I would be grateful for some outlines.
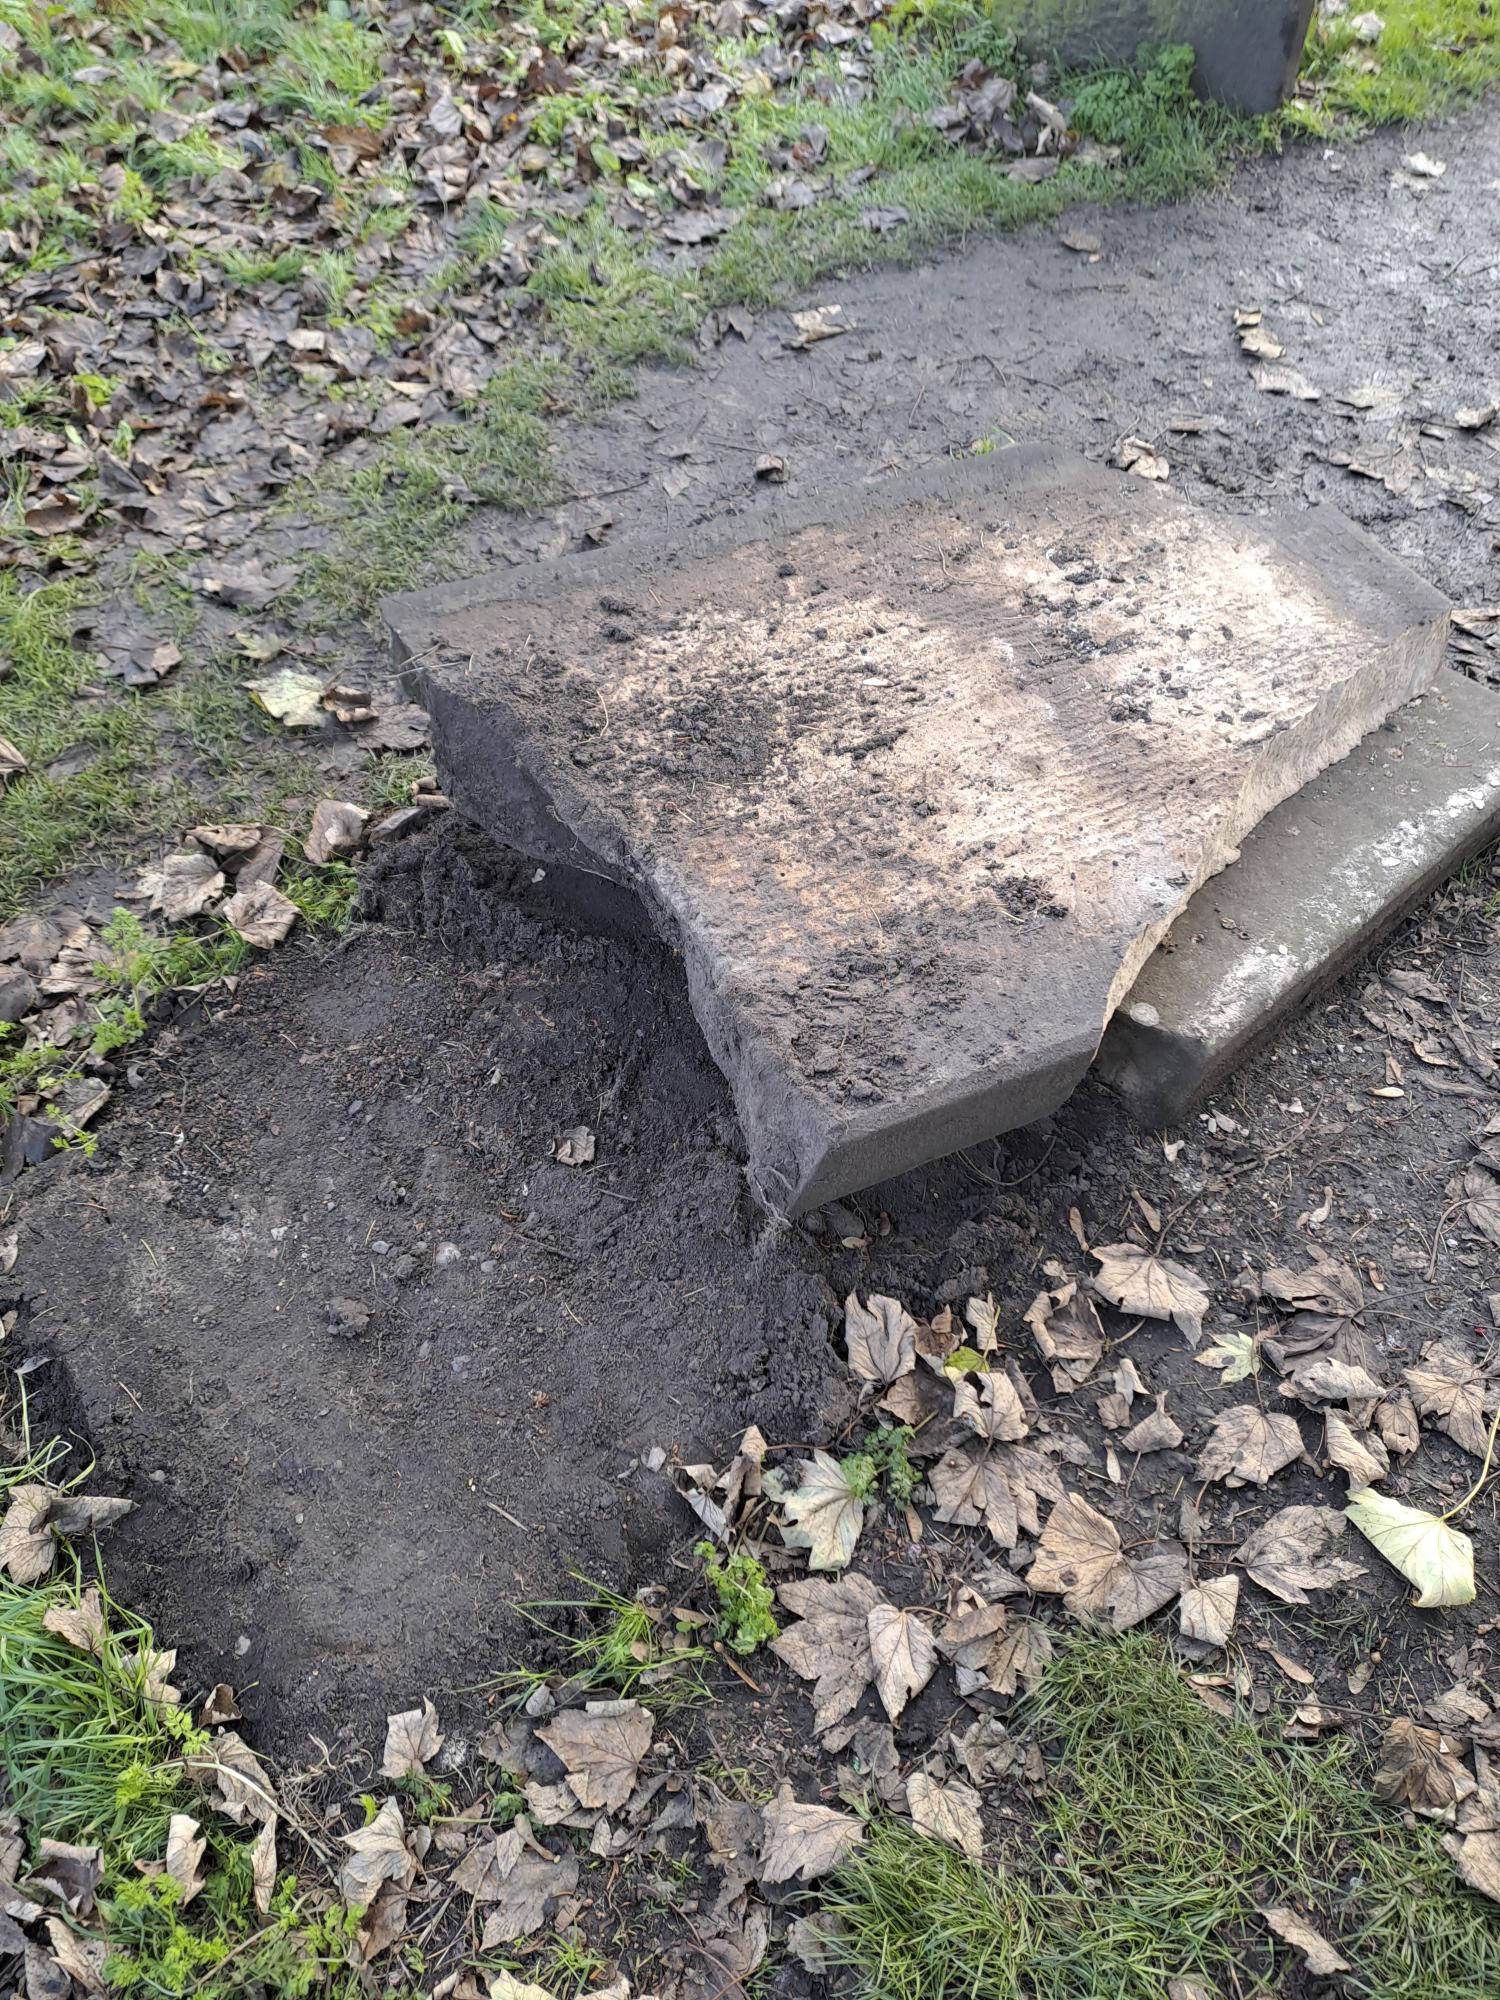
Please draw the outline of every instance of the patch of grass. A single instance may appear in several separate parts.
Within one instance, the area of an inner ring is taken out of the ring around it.
[[[317,520],[339,525],[337,548],[318,555],[306,566],[293,602],[305,617],[327,624],[342,615],[369,613],[385,594],[410,587],[441,566],[437,553],[466,517],[470,502],[457,496],[463,493],[518,511],[532,511],[557,498],[561,485],[552,462],[546,415],[561,407],[568,375],[557,361],[515,362],[493,378],[462,421],[420,426],[396,438],[378,462],[344,477],[324,475],[299,492],[294,503]]]
[[[101,1577],[90,1587],[80,1555],[64,1549],[62,1574],[34,1588],[0,1577],[0,1776],[34,1853],[40,1836],[102,1847],[105,1871],[91,1928],[107,1941],[106,1975],[111,1993],[167,1996],[167,2000],[237,2000],[254,1991],[276,2000],[355,1995],[360,1987],[346,1960],[354,1921],[343,1911],[314,1909],[291,1875],[281,1877],[265,1915],[254,1907],[249,1833],[217,1819],[207,1807],[189,1765],[214,1756],[212,1736],[194,1722],[190,1708],[161,1693],[166,1667],[150,1625],[112,1602]],[[202,1891],[185,1910],[179,1884],[161,1872],[170,1820],[179,1811],[195,1817],[206,1840]],[[23,1482],[58,1483],[65,1447],[32,1448],[23,1399],[20,1438],[13,1458],[0,1464],[0,1513]],[[99,1623],[95,1648],[75,1645],[49,1626],[48,1619],[96,1609]]]
[[[32,1092],[46,1096],[82,1075],[86,1057],[111,1057],[139,1042],[148,1031],[150,1003],[164,993],[208,983],[236,972],[244,962],[249,949],[236,933],[221,925],[204,935],[181,930],[167,934],[149,931],[132,912],[118,908],[100,935],[101,952],[94,969],[108,984],[93,1002],[97,1018],[81,1024],[73,1041],[65,1046],[26,1047],[24,1024],[0,1026],[0,1116],[9,1116],[21,1095]]]
[[[359,890],[357,871],[347,863],[331,861],[319,867],[303,864],[294,865],[279,879],[278,888],[296,905],[304,920],[311,927],[341,935],[348,929],[357,906]]]
[[[763,1566],[748,1548],[736,1550],[725,1561],[711,1541],[705,1540],[695,1544],[695,1552],[703,1563],[705,1576],[715,1593],[719,1606],[718,1635],[723,1644],[739,1656],[749,1655],[776,1636],[779,1629],[774,1613],[774,1592]]]
[[[830,1954],[855,1972],[866,2000],[954,2000],[1025,1994],[1028,2000],[1159,2000],[1169,1978],[1197,1976],[1222,1991],[1270,1992],[1273,1964],[1289,1960],[1270,1940],[1258,1910],[1287,1903],[1300,1907],[1355,1967],[1343,1987],[1370,2000],[1481,2000],[1500,1989],[1500,1912],[1458,1883],[1435,1826],[1406,1827],[1372,1798],[1358,1752],[1349,1742],[1303,1747],[1272,1742],[1247,1720],[1224,1725],[1201,1704],[1156,1639],[1133,1635],[1074,1639],[1063,1646],[1018,1718],[1047,1748],[1051,1779],[1036,1814],[994,1865],[980,1866],[892,1821],[879,1821],[820,1902],[834,1922]]]
[[[1304,78],[1318,94],[1312,105],[1296,100],[1283,115],[1289,130],[1327,131],[1330,120],[1344,119],[1362,127],[1404,123],[1433,116],[1483,92],[1500,79],[1500,13],[1491,0],[1386,0],[1377,10],[1385,25],[1376,45],[1361,43],[1350,24],[1361,10],[1353,7],[1321,28],[1315,22],[1304,64]]]
[[[20,573],[0,572],[0,654],[8,659],[12,671],[0,684],[0,731],[28,758],[30,773],[9,786],[4,799],[4,838],[0,845],[0,915],[10,916],[40,884],[56,878],[106,840],[138,820],[145,802],[140,773],[150,753],[152,734],[140,698],[127,692],[103,700],[80,695],[89,682],[92,658],[72,645],[73,620],[88,598],[88,585],[74,578],[33,587]],[[66,756],[66,766],[48,770]]]

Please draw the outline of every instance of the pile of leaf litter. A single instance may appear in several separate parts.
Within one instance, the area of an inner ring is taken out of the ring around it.
[[[1177,2000],[1276,1982],[1300,1967],[1350,1993],[1483,1995],[1500,1967],[1500,1722],[1485,1633],[1451,1653],[1453,1680],[1413,1713],[1372,1716],[1360,1704],[1377,1652],[1336,1686],[1321,1681],[1284,1634],[1354,1592],[1372,1564],[1392,1564],[1436,1613],[1474,1600],[1474,1548],[1459,1526],[1495,1469],[1500,1377],[1436,1342],[1390,1382],[1373,1373],[1362,1327],[1366,1279],[1332,1254],[1235,1277],[1262,1329],[1239,1333],[1198,1269],[1164,1253],[1162,1220],[1142,1201],[1143,1234],[1093,1246],[1075,1214],[1079,1268],[1056,1267],[1016,1325],[986,1296],[918,1322],[894,1297],[848,1297],[841,1336],[856,1412],[826,1447],[774,1443],[752,1427],[725,1468],[645,1459],[686,1530],[673,1571],[626,1598],[599,1589],[527,1612],[538,1633],[534,1659],[497,1666],[478,1733],[447,1734],[430,1698],[391,1716],[379,1767],[359,1789],[329,1767],[318,1782],[278,1782],[243,1739],[234,1689],[220,1685],[189,1708],[170,1683],[173,1661],[73,1558],[52,1578],[66,1544],[108,1525],[129,1503],[87,1497],[17,1439],[0,1530],[0,1731],[13,1803],[0,1940],[50,2000],[112,1986],[221,1997],[240,1990],[219,1966],[263,1948],[335,1991],[425,1991],[452,2000],[570,2000],[577,1993],[733,2000],[772,1965],[787,1991],[946,1995],[955,1940],[1003,1991],[1156,1993],[1140,1966],[1171,1964]],[[112,1802],[44,1749],[45,1659],[64,1684],[108,1678],[143,1802],[118,1831]],[[1166,1824],[1207,1842],[1227,1784],[1246,1792],[1240,1852],[1206,1922],[1162,1893],[1121,1932],[1112,1870],[1143,1843],[1161,1879],[1200,1862],[1159,1847]],[[1218,1386],[1192,1440],[1132,1354],[1144,1326],[1163,1328]],[[1473,1461],[1470,1489],[1440,1516],[1401,1501],[1436,1430]],[[1313,1470],[1346,1486],[1342,1506],[1278,1497],[1276,1485]],[[1096,1506],[1075,1489],[1103,1433],[1110,1503]],[[1161,1459],[1191,1463],[1190,1479],[1152,1480]],[[900,1984],[903,1961],[930,1983]]]
[[[665,352],[698,322],[691,304],[705,250],[746,214],[859,197],[867,229],[888,234],[907,218],[880,202],[879,148],[863,166],[839,167],[818,104],[858,105],[873,94],[880,51],[920,35],[920,17],[893,31],[885,0],[771,6],[767,0],[683,0],[669,7],[526,7],[496,17],[372,5],[337,13],[268,0],[232,18],[193,0],[71,9],[66,30],[40,9],[9,1],[0,26],[0,95],[11,121],[12,184],[3,220],[9,324],[0,381],[14,417],[6,443],[15,499],[3,526],[9,563],[65,571],[132,530],[183,549],[239,548],[261,511],[331,456],[358,466],[392,433],[450,422],[514,364],[527,322],[548,302],[560,331],[590,298],[589,256],[605,239],[650,250],[642,351]],[[1010,39],[989,36],[1022,79],[945,45],[952,97],[913,119],[934,150],[968,144],[1031,180],[1047,179],[1080,144],[1065,115],[1028,84]],[[453,473],[452,499],[500,497]],[[623,337],[603,354],[632,359]]]

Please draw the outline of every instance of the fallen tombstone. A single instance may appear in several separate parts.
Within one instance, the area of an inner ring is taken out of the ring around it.
[[[1046,1114],[1070,1093],[1094,1057],[1106,1022],[1195,888],[1228,863],[1256,823],[1435,679],[1446,638],[1445,601],[1332,509],[1275,519],[1205,515],[1161,487],[1030,446],[743,518],[678,546],[583,558],[392,599],[386,615],[430,706],[440,779],[455,808],[568,883],[600,877],[634,891],[682,957],[695,1014],[735,1093],[757,1198],[788,1215]]]
[[[1095,1066],[1141,1123],[1155,1128],[1176,1124],[1292,1012],[1330,982],[1463,863],[1500,834],[1500,694],[1447,670],[1432,690],[1266,817],[1246,840],[1239,860],[1196,893],[1111,1020]]]
[[[1194,83],[1202,93],[1252,115],[1273,111],[1294,89],[1316,0],[999,0],[994,18],[1014,28],[1025,46],[1057,55],[1066,65],[1081,66],[1103,58],[1129,62],[1165,44],[1190,44],[1195,53]]]

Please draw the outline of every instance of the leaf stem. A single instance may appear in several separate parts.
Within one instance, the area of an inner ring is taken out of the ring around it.
[[[1438,1518],[1446,1523],[1466,1509],[1478,1496],[1488,1478],[1500,1428],[1500,1405],[1498,1405],[1490,1427],[1484,1459],[1477,1479],[1463,1498]]]

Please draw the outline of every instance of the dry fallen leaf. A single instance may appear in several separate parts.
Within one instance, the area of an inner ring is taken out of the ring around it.
[[[590,1128],[580,1124],[562,1132],[555,1141],[552,1150],[554,1159],[560,1164],[571,1167],[584,1166],[592,1163],[596,1156],[596,1136]]]
[[[1026,1580],[1030,1590],[1062,1595],[1066,1607],[1077,1616],[1106,1620],[1118,1631],[1128,1629],[1160,1609],[1178,1594],[1186,1581],[1186,1558],[1179,1545],[1160,1544],[1138,1562],[1123,1557],[1120,1536],[1114,1524],[1078,1496],[1070,1493],[1052,1509]]]
[[[987,1443],[1016,1442],[1028,1436],[1028,1425],[1017,1391],[1006,1375],[993,1371],[977,1378],[977,1385],[964,1378],[955,1382],[953,1412],[954,1418],[965,1424]]]
[[[1095,1248],[1091,1253],[1100,1266],[1093,1286],[1107,1301],[1128,1314],[1175,1322],[1194,1346],[1201,1336],[1201,1317],[1210,1304],[1210,1296],[1195,1273],[1184,1266],[1134,1244],[1122,1243]]]
[[[405,1891],[414,1884],[419,1864],[407,1847],[399,1802],[394,1797],[386,1800],[370,1823],[340,1838],[351,1853],[339,1870],[339,1890],[348,1909],[364,1910],[373,1900],[380,1886],[389,1880]]]
[[[1335,1316],[1350,1316],[1362,1310],[1364,1303],[1363,1286],[1356,1271],[1335,1259],[1321,1255],[1300,1271],[1281,1266],[1268,1269],[1261,1280],[1262,1292],[1291,1311],[1304,1311]]]
[[[1250,373],[1256,389],[1262,393],[1286,395],[1298,401],[1315,401],[1321,399],[1322,391],[1314,386],[1301,371],[1288,364],[1280,362],[1257,362]]]
[[[320,866],[354,852],[359,845],[370,814],[353,803],[324,799],[315,806],[308,835],[303,843],[306,860]]]
[[[78,1539],[113,1523],[131,1510],[132,1503],[123,1499],[66,1494],[39,1482],[22,1482],[11,1489],[8,1507],[0,1524],[0,1574],[8,1569],[13,1580],[25,1588],[40,1582],[52,1569],[61,1541]]]
[[[253,701],[269,715],[289,729],[321,728],[328,717],[321,703],[323,683],[315,677],[288,668],[245,683]]]
[[[1217,1413],[1208,1439],[1199,1456],[1196,1469],[1200,1480],[1222,1480],[1232,1486],[1252,1482],[1263,1487],[1275,1473],[1302,1455],[1303,1444],[1296,1420],[1287,1414],[1267,1414],[1254,1405],[1239,1405]]]
[[[1315,1930],[1292,1909],[1281,1907],[1261,1911],[1264,1920],[1275,1935],[1301,1953],[1307,1970],[1317,1977],[1328,1977],[1351,1969],[1348,1962]]]
[[[149,871],[140,878],[137,890],[148,898],[149,907],[163,916],[168,923],[181,923],[203,913],[218,899],[225,886],[225,878],[210,857],[195,849],[166,856],[159,869]]]
[[[271,1821],[276,1817],[275,1793],[267,1773],[236,1731],[227,1728],[212,1736],[204,1753],[187,1761],[190,1774],[217,1788],[216,1810],[236,1824]]]
[[[980,1795],[967,1784],[957,1779],[943,1783],[918,1770],[909,1776],[906,1783],[906,1799],[914,1828],[919,1834],[947,1843],[977,1862],[982,1856],[984,1843]]]
[[[104,1971],[110,1948],[105,1939],[79,1936],[62,1918],[50,1917],[46,1920],[47,1935],[58,1965],[75,1981],[82,1993],[104,1995],[108,1989]],[[26,2000],[32,2000],[29,1983]]]
[[[1088,1378],[1104,1353],[1103,1329],[1093,1302],[1080,1292],[1077,1283],[1070,1280],[1057,1289],[1039,1292],[1025,1315],[1025,1323],[1031,1328],[1039,1352],[1049,1367],[1056,1393],[1069,1393]]]
[[[1235,1558],[1257,1584],[1285,1602],[1306,1604],[1308,1590],[1331,1588],[1365,1574],[1364,1567],[1330,1554],[1333,1545],[1345,1534],[1344,1516],[1329,1507],[1298,1505],[1280,1509],[1252,1532],[1236,1552]]]
[[[1140,1454],[1166,1449],[1174,1449],[1183,1443],[1183,1432],[1166,1410],[1166,1391],[1156,1397],[1154,1410],[1124,1434],[1120,1442],[1127,1449]]]
[[[1183,1592],[1179,1606],[1179,1624],[1184,1637],[1210,1646],[1221,1647],[1227,1643],[1236,1616],[1239,1592],[1239,1579],[1231,1573],[1203,1582]]]
[[[1230,1331],[1218,1335],[1212,1345],[1193,1358],[1198,1364],[1218,1369],[1224,1385],[1251,1378],[1259,1369],[1259,1344],[1256,1336],[1240,1331]]]
[[[1455,1745],[1438,1731],[1422,1727],[1409,1718],[1396,1718],[1390,1725],[1383,1740],[1379,1765],[1372,1781],[1372,1788],[1379,1799],[1452,1824],[1458,1803],[1476,1789],[1475,1782],[1459,1760]]]
[[[165,1859],[166,1872],[179,1886],[181,1893],[178,1900],[178,1907],[187,1907],[205,1886],[200,1864],[208,1842],[200,1832],[199,1822],[186,1813],[172,1814],[169,1822]]]
[[[263,1915],[269,1913],[276,1882],[277,1857],[276,1852],[276,1820],[273,1815],[264,1821],[251,1849],[251,1862],[253,1893],[256,1909]]]
[[[856,1294],[851,1292],[845,1304],[845,1340],[851,1369],[861,1381],[887,1387],[916,1366],[916,1323],[899,1302],[886,1296],[872,1295],[866,1307],[861,1305]]]
[[[1425,1346],[1421,1363],[1403,1372],[1420,1414],[1434,1417],[1440,1429],[1474,1457],[1484,1459],[1488,1443],[1487,1405],[1490,1413],[1500,1392],[1483,1371],[1441,1340]]]
[[[296,905],[267,882],[258,882],[238,891],[224,903],[219,914],[251,947],[268,949],[283,941],[296,921],[299,913]]]
[[[502,1970],[491,1980],[488,1990],[489,2000],[556,2000],[550,1989],[529,1981],[523,1981],[508,1971]]]
[[[424,1696],[420,1708],[389,1715],[380,1775],[392,1778],[420,1775],[438,1752],[444,1740],[438,1729],[437,1712],[429,1697]]]
[[[813,1680],[814,1728],[819,1736],[841,1721],[856,1705],[875,1674],[869,1639],[869,1614],[884,1601],[877,1587],[866,1577],[856,1574],[835,1580],[820,1578],[799,1579],[780,1586],[779,1601],[799,1619],[771,1640],[771,1650],[804,1678]]]
[[[93,1909],[96,1894],[104,1878],[104,1849],[95,1845],[72,1844],[44,1836],[39,1839],[36,1862],[20,1887],[29,1895],[38,1889],[56,1898],[76,1917],[86,1919]]]
[[[106,1625],[101,1594],[97,1585],[89,1585],[81,1593],[76,1605],[62,1598],[49,1606],[42,1619],[44,1629],[61,1637],[80,1650],[99,1656],[102,1652],[106,1633]]]
[[[1417,1608],[1436,1608],[1468,1604],[1475,1600],[1474,1550],[1471,1540],[1435,1515],[1407,1505],[1365,1486],[1351,1491],[1345,1515],[1386,1560],[1414,1585],[1419,1593],[1413,1601]]]
[[[807,1549],[810,1569],[833,1569],[845,1567],[851,1559],[864,1519],[863,1501],[850,1488],[848,1477],[839,1461],[822,1451],[815,1451],[811,1459],[803,1461],[800,1485],[792,1492],[777,1494],[786,1520],[780,1530],[787,1547]]]
[[[932,1635],[917,1612],[885,1603],[872,1606],[867,1618],[869,1645],[874,1678],[881,1701],[892,1721],[898,1719],[908,1700],[926,1686],[937,1666],[937,1648]]]
[[[523,1814],[510,1828],[484,1840],[463,1859],[450,1878],[453,1887],[487,1906],[482,1945],[486,1952],[532,1934],[546,1922],[560,1899],[571,1896],[578,1886],[579,1858],[570,1846],[555,1855],[540,1848]]]
[[[1170,476],[1170,467],[1166,457],[1145,440],[1130,435],[1119,440],[1112,457],[1115,465],[1136,475],[1150,480],[1164,481]]]
[[[820,1805],[798,1803],[788,1781],[783,1780],[773,1801],[765,1807],[759,1878],[770,1884],[792,1880],[808,1883],[836,1869],[864,1838],[864,1825],[856,1817]]]
[[[408,1896],[396,1882],[388,1881],[381,1884],[367,1908],[356,1935],[355,1945],[360,1962],[368,1964],[394,1946],[408,1929]]]
[[[1325,1415],[1325,1457],[1349,1476],[1352,1488],[1368,1487],[1388,1474],[1389,1460],[1384,1443],[1375,1433],[1362,1431],[1336,1410],[1328,1410]]]
[[[567,1709],[536,1730],[536,1735],[556,1753],[564,1765],[568,1786],[584,1808],[612,1810],[625,1805],[635,1785],[641,1761],[650,1747],[654,1725],[651,1713],[634,1700],[590,1702],[580,1709]]]

